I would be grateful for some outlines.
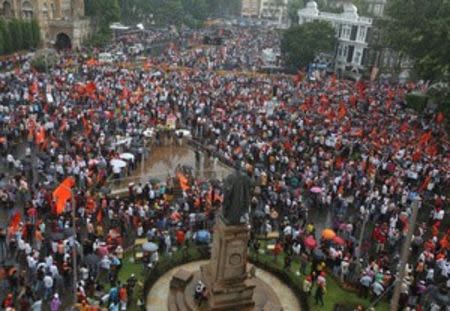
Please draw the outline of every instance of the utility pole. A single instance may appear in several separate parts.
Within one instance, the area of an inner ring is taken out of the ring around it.
[[[356,262],[359,263],[359,262],[361,255],[362,242],[365,234],[365,230],[367,222],[369,218],[369,212],[370,211],[366,210],[363,216],[364,217],[362,227],[359,236],[357,248],[358,252],[357,250]]]
[[[396,284],[394,290],[393,295],[390,306],[390,311],[398,311],[399,305],[398,307],[401,291],[401,287],[403,283],[403,280],[405,276],[405,269],[409,256],[412,237],[415,228],[419,206],[418,198],[416,196],[412,203],[412,214],[410,223],[406,239],[403,244],[400,261],[400,265],[398,279],[396,280]]]
[[[77,255],[76,234],[76,204],[74,194],[72,190],[73,189],[70,189],[72,205],[72,226],[74,231],[73,234],[73,243],[72,247],[73,259],[73,282],[74,306],[77,302]]]
[[[146,145],[146,141],[144,136],[143,139],[143,147],[141,161],[141,179],[145,178],[144,177],[144,173],[145,159]]]

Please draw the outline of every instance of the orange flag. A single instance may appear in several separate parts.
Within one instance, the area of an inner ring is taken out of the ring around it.
[[[342,101],[339,106],[338,115],[338,117],[339,119],[343,119],[345,116],[347,112],[347,111],[344,104],[343,103]]]
[[[11,217],[10,226],[11,228],[14,233],[17,231],[21,220],[21,216],[20,212],[16,212],[12,218]]]
[[[71,190],[74,185],[75,185],[75,181],[73,177],[68,177],[54,190],[53,195],[53,199],[55,200],[56,204],[56,212],[58,215],[64,212],[65,207],[66,203],[71,197]]]
[[[39,145],[45,141],[45,129],[42,125],[37,131],[35,135],[35,143]]]
[[[183,191],[185,191],[189,189],[190,188],[189,185],[187,178],[182,174],[177,174],[178,180],[179,178],[180,185]]]

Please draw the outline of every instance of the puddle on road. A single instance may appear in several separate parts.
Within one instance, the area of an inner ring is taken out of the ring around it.
[[[144,162],[143,169],[141,162],[137,163],[136,168],[130,176],[124,178],[119,182],[113,182],[112,188],[117,189],[126,188],[130,182],[147,181],[152,178],[156,178],[162,180],[166,180],[168,176],[173,176],[177,167],[185,165],[191,167],[195,176],[201,179],[222,179],[232,172],[232,170],[219,161],[215,161],[205,153],[200,152],[200,159],[197,163],[194,149],[185,145],[181,146],[173,145],[168,146],[153,146]]]

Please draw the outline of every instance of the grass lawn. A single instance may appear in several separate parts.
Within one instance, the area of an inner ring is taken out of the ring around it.
[[[335,304],[354,305],[360,304],[367,308],[370,304],[368,300],[360,298],[355,293],[342,289],[335,280],[335,279],[329,276],[327,278],[327,290],[323,300],[325,304],[323,307],[314,304],[313,294],[315,289],[314,287],[309,300],[309,306],[312,311],[332,311]],[[119,278],[123,284],[133,272],[138,280],[138,284],[134,292],[134,301],[137,301],[138,297],[142,297],[142,289],[145,279],[144,269],[142,263],[137,263],[133,262],[131,253],[124,258],[123,266],[119,274]],[[281,270],[284,265],[284,256],[279,256],[275,262],[272,256],[265,254],[259,254],[259,260],[275,266]],[[299,261],[293,260],[291,268],[291,272],[289,274],[290,279],[296,282],[301,288],[303,280],[303,276],[296,275],[296,271],[299,271]],[[170,257],[161,256],[160,260],[164,261],[173,259],[178,260],[182,255],[180,249]],[[389,310],[389,304],[385,301],[381,301],[375,308],[376,310],[385,311]],[[139,311],[138,307],[135,304],[128,307],[127,310],[134,311]],[[189,252],[195,252],[195,248],[192,248]]]
[[[315,287],[312,288],[311,294],[308,300],[310,308],[313,311],[319,310],[324,311],[333,311],[335,304],[352,305],[362,305],[367,308],[371,303],[366,299],[361,298],[355,293],[342,289],[338,284],[336,280],[330,276],[326,276],[327,284],[326,293],[324,297],[324,306],[316,305],[315,304],[313,296],[315,292]],[[267,263],[271,265],[276,265],[281,271],[284,266],[284,256],[279,256],[275,262],[272,256],[265,254],[259,254],[259,260]],[[301,286],[303,283],[303,275],[297,275],[296,272],[299,271],[299,261],[293,260],[291,267],[291,272],[289,274],[290,279]],[[375,306],[375,310],[385,311],[389,310],[389,305],[386,301],[382,301]],[[308,267],[306,271],[310,272],[310,267]]]

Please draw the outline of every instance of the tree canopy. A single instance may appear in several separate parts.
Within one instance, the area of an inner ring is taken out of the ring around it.
[[[336,44],[335,31],[332,25],[325,21],[313,21],[302,25],[292,27],[284,32],[281,43],[281,49],[287,66],[295,68],[301,68],[306,66],[314,60],[315,56],[321,53],[333,52]]]
[[[424,79],[437,80],[450,80],[450,1],[444,0],[390,0],[388,4],[386,11],[388,17],[384,24],[385,37],[388,45],[394,49],[405,53],[410,56],[415,63],[415,68],[418,74]]]
[[[151,21],[158,25],[172,25],[187,24],[191,26],[201,24],[207,17],[220,17],[230,15],[236,15],[240,13],[241,4],[241,0],[229,0],[225,1],[221,0],[126,0],[121,0],[121,18],[124,23],[129,24],[141,22],[147,23]],[[85,0],[88,2],[94,0]]]
[[[6,54],[13,53],[20,50],[24,50],[38,47],[40,40],[40,33],[39,26],[36,20],[29,21],[25,20],[18,19],[14,19],[7,21],[0,19],[0,54]]]

